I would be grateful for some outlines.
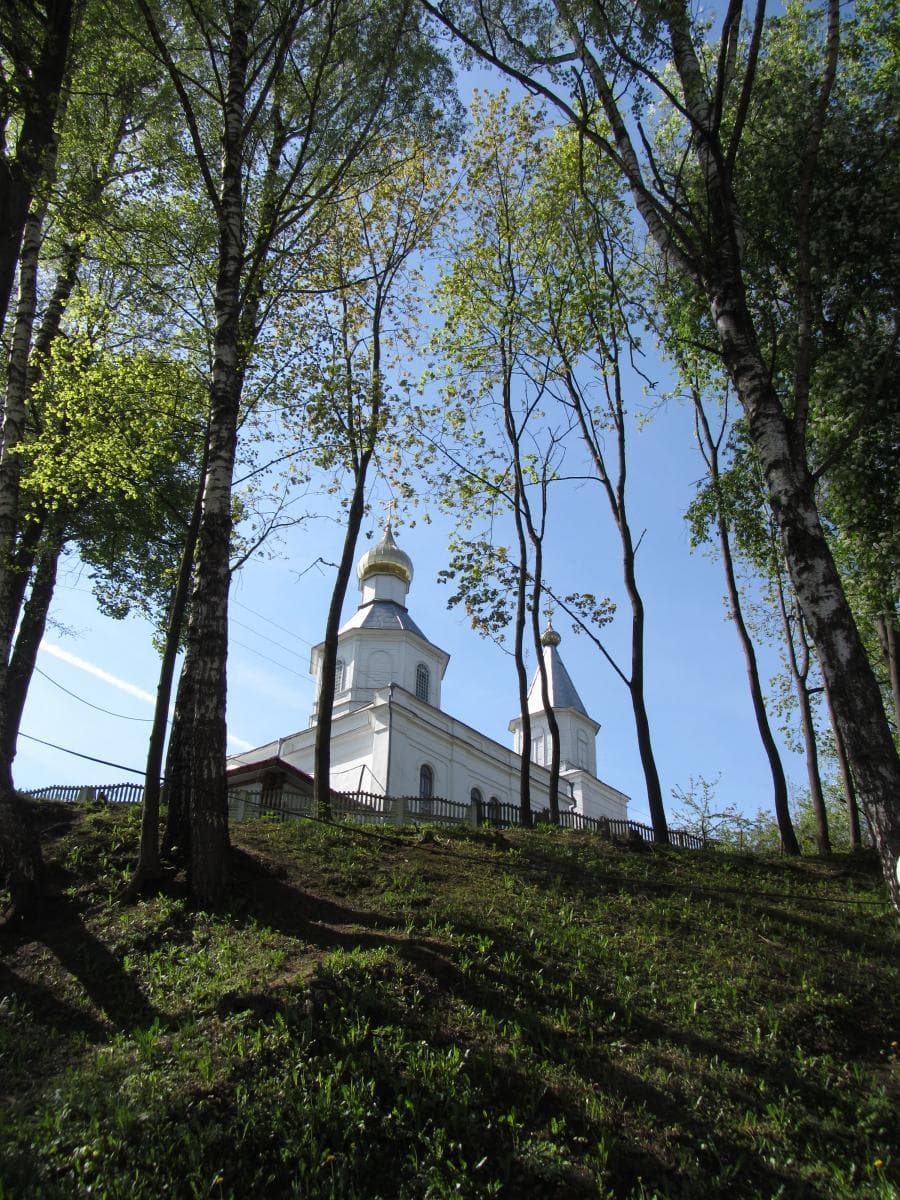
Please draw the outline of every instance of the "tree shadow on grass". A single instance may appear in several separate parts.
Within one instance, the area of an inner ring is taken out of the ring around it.
[[[250,858],[239,865],[248,900],[245,913],[319,951],[386,949],[430,980],[427,1003],[449,1007],[460,1000],[471,1010],[487,1014],[498,1030],[506,1023],[514,1024],[531,1065],[526,1071],[515,1064],[500,1041],[480,1038],[468,1050],[483,1062],[479,1077],[485,1090],[482,1102],[496,1115],[509,1097],[531,1097],[523,1114],[525,1126],[541,1142],[549,1122],[561,1119],[576,1144],[592,1145],[605,1138],[612,1147],[607,1184],[628,1195],[639,1178],[665,1195],[688,1197],[702,1183],[706,1195],[719,1195],[705,1173],[713,1164],[741,1164],[761,1195],[790,1194],[792,1180],[717,1122],[688,1111],[678,1086],[661,1087],[618,1064],[600,1043],[596,1053],[588,1057],[538,1009],[545,996],[526,994],[516,1002],[524,987],[520,972],[482,963],[476,972],[462,970],[452,951],[434,940],[400,932],[381,916],[304,892]],[[357,1006],[374,1028],[400,1023],[411,1037],[420,1022],[427,1031],[429,1022],[407,1008],[398,1009],[396,998],[358,979],[321,981],[307,976],[315,1000],[312,1004],[294,987],[229,995],[224,1009],[249,1011],[265,1022],[281,1012],[291,1025],[305,1026],[328,1017],[332,1004],[346,1021]],[[552,1183],[538,1162],[516,1156],[504,1194],[522,1196],[597,1196],[596,1185],[562,1167]],[[612,1112],[640,1112],[642,1122],[658,1130],[664,1149],[655,1154],[625,1129],[586,1115],[585,1107],[564,1088],[549,1082],[560,1069],[575,1072],[584,1087],[603,1098]],[[665,1041],[699,1058],[729,1060],[727,1048],[709,1040],[690,1037],[636,1011],[629,1015],[627,1035],[632,1043]],[[748,1056],[730,1055],[731,1065],[759,1073],[763,1065]],[[674,1163],[672,1141],[696,1159],[692,1167]],[[446,1044],[458,1045],[459,1030],[446,1026]],[[462,1130],[447,1129],[450,1138],[469,1136]],[[608,1013],[621,1006],[612,995],[608,1000]]]
[[[62,1030],[76,1026],[95,1041],[109,1035],[103,1020],[121,1032],[149,1026],[159,1015],[138,985],[125,970],[123,964],[85,924],[78,904],[67,897],[57,895],[39,918],[18,929],[7,931],[0,944],[10,957],[34,959],[42,946],[51,953],[59,966],[73,978],[87,1001],[87,1005],[62,1003],[54,992],[10,970],[10,991],[28,1005],[37,1019]]]

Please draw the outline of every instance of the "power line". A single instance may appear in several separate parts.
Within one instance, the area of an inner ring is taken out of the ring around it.
[[[294,670],[275,659],[250,646],[235,639],[232,639],[232,644],[240,647],[272,663],[281,669],[308,681],[308,674]]]
[[[307,647],[312,647],[312,643],[296,634],[295,632],[281,625],[253,609],[235,598],[232,598],[231,602],[241,608],[297,640]]]
[[[131,768],[121,764],[104,760],[75,751],[37,738],[20,731],[19,736],[70,755],[112,767],[142,776],[146,776],[146,770]]]
[[[283,650],[289,654],[301,658],[299,653],[275,639],[263,634],[253,627],[231,616],[230,621],[231,625],[236,625],[251,632],[256,636],[270,643]]]
[[[35,666],[34,670],[44,678],[65,693],[95,710],[111,716],[143,723],[152,723],[152,718],[140,718],[118,713],[112,711],[96,705],[66,688],[42,670]]]

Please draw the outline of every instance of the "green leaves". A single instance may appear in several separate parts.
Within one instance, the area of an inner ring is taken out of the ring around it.
[[[73,336],[55,341],[41,378],[38,435],[19,448],[25,467],[23,487],[37,505],[54,510],[62,505],[75,509],[94,497],[133,500],[162,473],[182,462],[187,447],[197,442],[199,401],[197,384],[182,364],[144,350],[120,355],[96,344],[90,336]]]
[[[455,585],[456,590],[448,599],[448,608],[462,605],[472,627],[482,635],[502,643],[513,616],[519,567],[510,557],[508,549],[503,546],[494,546],[485,538],[466,539],[458,535],[451,540],[449,566],[438,573],[438,582]]]

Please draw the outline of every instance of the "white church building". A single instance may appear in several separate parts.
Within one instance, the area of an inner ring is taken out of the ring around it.
[[[521,714],[509,721],[514,746],[504,746],[441,709],[441,686],[451,656],[429,640],[411,616],[405,601],[414,575],[410,557],[396,545],[389,525],[379,543],[362,556],[357,569],[360,593],[359,607],[339,631],[331,748],[331,786],[335,791],[368,793],[383,796],[441,797],[459,803],[484,805],[486,814],[498,804],[518,804],[520,776]],[[560,805],[587,816],[626,820],[628,797],[596,777],[596,736],[600,726],[587,712],[559,655],[560,635],[549,626],[541,638],[551,701],[560,732]],[[268,770],[300,778],[313,770],[318,702],[307,728],[229,758],[229,777],[246,782]],[[532,727],[531,804],[535,813],[548,806],[550,735],[541,698],[540,673],[536,672],[527,698]],[[313,647],[309,669],[318,684],[324,645]]]

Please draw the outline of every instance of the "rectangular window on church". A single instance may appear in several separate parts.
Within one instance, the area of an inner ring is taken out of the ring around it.
[[[589,747],[587,737],[583,732],[579,732],[577,737],[578,757],[578,766],[583,769],[589,770]]]

